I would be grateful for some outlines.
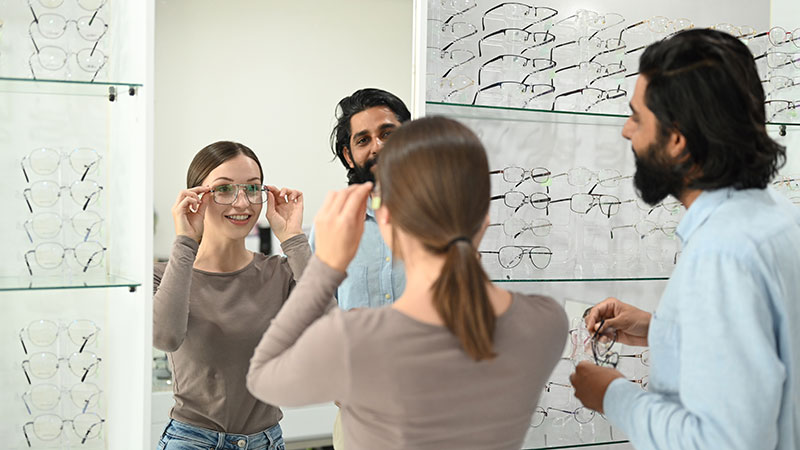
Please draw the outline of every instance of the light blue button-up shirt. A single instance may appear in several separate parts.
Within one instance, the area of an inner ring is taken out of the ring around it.
[[[375,308],[392,304],[403,293],[405,286],[405,274],[402,262],[393,260],[391,251],[382,239],[373,210],[368,207],[364,227],[364,231],[356,255],[347,268],[347,277],[338,288],[336,295],[340,309],[346,310],[354,308]],[[312,252],[315,248],[315,234],[312,228],[310,242]]]
[[[651,322],[648,335],[651,357],[649,393],[623,379],[614,380],[606,392],[603,405],[607,418],[627,435],[636,449],[686,450],[690,449],[797,450],[800,445],[800,211],[772,190],[744,190],[722,189],[702,193],[690,207],[677,230],[683,244],[683,251]]]

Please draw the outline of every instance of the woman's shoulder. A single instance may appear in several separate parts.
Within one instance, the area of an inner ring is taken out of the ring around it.
[[[520,320],[532,320],[539,324],[549,324],[556,329],[568,329],[568,322],[565,310],[556,300],[551,297],[539,294],[523,293],[511,291],[512,299],[512,305],[509,311],[511,317]]]

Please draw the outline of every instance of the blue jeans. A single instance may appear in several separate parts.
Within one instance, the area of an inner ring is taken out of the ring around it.
[[[168,424],[159,442],[157,450],[285,450],[284,442],[282,436],[282,431],[279,424],[261,432],[249,435],[233,434],[224,433],[194,426],[172,419]]]

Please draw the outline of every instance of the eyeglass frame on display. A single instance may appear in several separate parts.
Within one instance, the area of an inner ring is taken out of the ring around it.
[[[34,243],[33,234],[45,239],[50,239],[54,238],[60,233],[63,228],[63,223],[66,219],[61,217],[58,213],[45,211],[34,214],[32,218],[28,219],[22,224],[31,243]],[[97,212],[89,210],[82,210],[75,214],[70,218],[66,218],[71,224],[76,233],[83,236],[82,242],[87,242],[89,237],[99,232],[100,227],[97,227],[97,232],[92,232],[98,224],[102,225],[104,220]],[[33,224],[37,217],[45,216],[44,215],[57,218],[59,222],[58,226],[58,230],[55,234],[44,236],[36,232]],[[94,221],[90,227],[86,228],[86,233],[82,234],[75,225],[75,217],[86,213],[90,213],[97,216],[98,220]]]
[[[90,266],[91,267],[93,262],[98,253],[104,256],[107,249],[103,244],[97,241],[85,241],[77,244],[71,248],[67,248],[57,242],[45,242],[37,245],[35,249],[27,251],[24,255],[25,262],[30,276],[34,276],[33,274],[28,255],[32,253],[34,254],[34,259],[38,266],[46,270],[51,270],[61,266],[66,259],[66,255],[67,251],[72,251],[73,255],[78,263],[82,265],[81,261],[78,261],[76,251],[77,247],[86,244],[95,244],[99,246],[100,250],[93,252],[83,267],[82,272],[86,272]],[[42,245],[48,245],[61,246],[62,252],[59,264],[52,267],[45,267],[40,264],[37,258],[36,252]],[[102,261],[102,259],[98,259],[97,265]]]
[[[506,219],[503,223],[490,223],[487,227],[498,226],[502,226],[503,232],[508,236],[515,239],[526,231],[529,231],[536,236],[540,237],[544,237],[549,235],[553,225],[550,221],[544,218],[539,218],[527,221],[514,217]],[[513,220],[517,220],[523,225],[518,233],[511,235],[506,229],[507,224]],[[539,234],[534,231],[534,228],[545,228],[546,230],[543,234]],[[536,221],[540,222],[537,225]]]
[[[482,44],[485,40],[501,33],[505,34],[508,31],[515,31],[527,34],[523,41],[527,43],[531,36],[545,35],[544,41],[527,47],[519,52],[520,55],[531,49],[543,46],[554,42],[556,38],[553,34],[548,31],[531,31],[521,28],[510,27],[494,31],[495,32],[490,33],[478,40],[478,48],[479,52],[478,56],[482,58]]]
[[[552,250],[548,247],[539,245],[531,246],[506,245],[495,251],[483,250],[478,252],[481,254],[498,254],[498,262],[504,269],[513,269],[519,265],[526,254],[528,255],[533,266],[538,269],[543,270],[549,266],[552,258]],[[518,262],[510,266],[504,265],[500,259],[500,253],[507,248],[514,248],[520,251]],[[543,267],[539,267],[533,259],[533,254],[542,255],[547,255],[547,262]]]
[[[85,72],[89,73],[94,72],[89,82],[94,82],[97,76],[107,63],[109,58],[100,49],[92,48],[89,55],[92,56],[96,53],[100,54],[103,59],[103,63],[99,64],[97,69],[87,69],[80,63],[79,54],[82,52],[91,49],[87,48],[82,49],[77,52],[68,52],[60,47],[52,46],[45,46],[30,55],[28,62],[31,73],[34,80],[38,79],[33,66],[33,58],[35,57],[39,58],[41,54],[41,50],[53,48],[61,51],[64,56],[62,64],[57,68],[49,68],[43,65],[39,59],[39,65],[45,70],[54,71],[61,70],[67,63],[70,56],[74,55],[78,63],[78,67]]]
[[[67,366],[74,375],[80,377],[80,382],[84,382],[89,374],[93,369],[98,371],[99,363],[103,360],[93,352],[74,352],[67,358],[59,358],[54,352],[37,352],[37,353],[30,354],[33,355],[27,359],[22,361],[21,366],[29,385],[33,384],[29,374],[25,367],[26,362],[29,368],[32,368],[31,361],[32,356],[41,355],[52,355],[55,359],[55,370],[52,375],[45,377],[40,377],[33,375],[35,378],[42,379],[49,379],[55,376],[61,367],[61,361],[67,361]],[[82,376],[72,367],[71,358],[77,355],[90,355],[94,357],[95,361],[87,367],[82,368],[83,372]],[[33,369],[30,374],[34,374]]]
[[[30,439],[27,432],[27,428],[29,425],[33,428],[35,436],[40,440],[46,441],[49,440],[54,440],[60,436],[63,431],[64,424],[68,422],[72,423],[72,428],[76,435],[81,438],[81,444],[84,444],[89,437],[94,427],[99,425],[100,427],[106,420],[95,413],[81,413],[70,419],[64,419],[57,415],[53,414],[45,414],[37,416],[34,420],[26,423],[22,427],[25,438],[29,447],[32,447]],[[61,422],[59,433],[51,439],[44,439],[36,433],[35,421],[44,416],[50,416],[58,418]],[[98,422],[92,424],[83,436],[80,435],[75,427],[75,420],[77,417],[83,415],[92,415],[98,418]]]
[[[614,226],[610,228],[610,238],[614,239],[614,229],[633,228],[640,236],[640,240],[660,230],[666,237],[674,237],[677,231],[678,223],[674,221],[668,221],[662,224],[661,224],[645,219],[634,224],[630,224]],[[652,224],[652,227],[645,233],[643,233],[637,229],[639,226],[646,224]]]
[[[518,2],[503,2],[485,11],[482,16],[481,21],[481,30],[486,31],[485,21],[488,14],[495,10],[507,5],[515,5],[529,8],[524,14],[526,17],[533,8],[535,17],[538,13],[538,9],[547,10],[553,13],[543,19],[539,19],[525,26],[523,30],[546,21],[555,17],[558,13],[557,9],[545,6],[534,6]]]
[[[99,397],[103,392],[96,384],[89,382],[78,382],[68,389],[62,389],[57,385],[50,383],[44,383],[31,386],[29,390],[22,394],[21,398],[30,416],[34,413],[31,405],[40,411],[49,411],[55,408],[61,402],[63,393],[70,393],[69,397],[72,401],[74,405],[81,409],[81,413],[86,413],[89,407],[97,404]],[[43,408],[37,405],[33,399],[33,390],[44,387],[47,387],[57,391],[58,395],[53,406],[48,408]],[[94,386],[93,393],[83,401],[83,406],[73,397],[73,391],[79,387],[87,387]],[[26,400],[26,396],[30,401],[30,406]]]
[[[445,78],[455,69],[459,67],[468,63],[476,58],[475,53],[468,49],[461,49],[443,50],[439,48],[435,47],[428,47],[429,50],[435,49],[439,54],[439,60],[444,60],[443,55],[449,54],[451,59],[454,52],[467,52],[471,56],[467,59],[454,65],[449,67],[441,77],[441,78]]]
[[[516,183],[515,188],[527,180],[530,179],[538,184],[545,184],[550,180],[551,172],[546,168],[540,166],[532,168],[529,171],[519,166],[511,165],[501,170],[490,171],[488,175],[499,174],[503,174],[503,180],[509,183]],[[522,171],[521,175],[519,179],[511,180],[506,177],[506,171],[509,171],[513,169]],[[545,171],[542,173],[534,174],[535,169]],[[546,178],[542,181],[537,181],[537,178],[542,178],[542,177]]]
[[[97,338],[97,336],[101,329],[97,326],[95,322],[88,319],[78,319],[70,321],[69,325],[63,325],[47,319],[41,319],[33,321],[24,327],[20,329],[19,338],[24,352],[27,356],[28,350],[24,341],[23,334],[27,332],[30,343],[39,347],[47,347],[55,343],[60,335],[62,330],[66,330],[71,341],[76,345],[81,344],[78,353],[82,353],[87,344]],[[49,342],[40,344],[36,342],[31,338],[30,329],[33,324],[38,322],[39,323],[49,322],[57,328],[53,337]],[[87,336],[81,336],[82,343],[76,342],[68,329],[78,322],[88,322],[95,329]]]
[[[506,57],[519,58],[525,61],[522,65],[523,68],[529,63],[531,63],[531,67],[534,69],[537,61],[545,61],[548,63],[547,67],[536,69],[528,73],[520,82],[521,84],[525,85],[528,78],[534,74],[552,69],[557,66],[556,62],[551,59],[545,58],[530,58],[520,55],[505,53],[497,56],[487,61],[480,66],[478,70],[478,85],[481,85],[481,75],[484,68],[488,65],[498,60],[504,59]]]
[[[81,174],[80,181],[84,181],[86,177],[93,167],[97,167],[103,156],[97,150],[86,147],[75,148],[70,153],[62,153],[57,150],[52,148],[42,147],[33,150],[27,155],[20,160],[20,165],[27,183],[31,181],[25,168],[26,159],[33,172],[39,175],[49,175],[55,173],[61,165],[61,161],[65,159],[70,160],[70,165],[76,173]],[[51,152],[58,154],[58,160],[54,169],[48,172],[35,170],[32,155],[36,152],[40,151]],[[84,165],[84,170],[82,174],[75,166],[72,160],[72,156],[78,152],[87,150],[93,152],[97,158],[88,165]]]
[[[75,185],[79,183],[83,183],[87,182],[94,183],[97,187],[90,196],[84,198],[87,200],[82,204],[82,210],[85,210],[93,202],[92,199],[98,197],[103,190],[103,186],[92,180],[78,180],[72,183],[68,186],[64,186],[54,181],[48,180],[40,180],[31,184],[31,186],[23,190],[23,196],[25,199],[30,212],[33,213],[33,209],[31,205],[31,201],[38,206],[47,208],[55,205],[61,197],[61,191],[66,189],[70,191],[70,195],[77,204],[81,205],[72,194],[72,190]],[[33,200],[33,186],[38,185],[43,183],[50,183],[56,185],[58,188],[58,193],[56,196],[56,200],[52,203],[42,205]],[[32,196],[29,200],[27,193]]]
[[[531,84],[526,84],[514,81],[499,81],[478,89],[473,98],[472,105],[477,105],[477,100],[480,93],[493,89],[499,86],[502,93],[502,87],[507,84],[524,86],[521,92],[526,92],[529,87],[532,93],[536,87],[541,87],[546,88],[544,92],[539,93],[532,96],[525,101],[521,108],[525,109],[530,102],[535,99],[541,97],[551,94],[555,92],[555,87],[551,84],[543,84],[539,83]]]

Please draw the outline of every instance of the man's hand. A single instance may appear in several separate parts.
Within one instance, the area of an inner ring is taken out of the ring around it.
[[[576,370],[570,377],[570,381],[575,391],[575,395],[581,402],[586,407],[594,410],[603,413],[603,400],[607,389],[609,385],[614,379],[624,377],[620,372],[614,369],[598,366],[583,360],[576,366]]]
[[[585,318],[586,326],[590,333],[597,331],[600,321],[604,319],[603,330],[616,331],[617,335],[617,341],[623,344],[637,346],[648,346],[648,338],[649,326],[652,316],[651,314],[625,303],[611,296],[591,308]]]
[[[364,228],[367,200],[373,185],[369,182],[362,184],[354,184],[343,190],[330,192],[315,219],[315,254],[322,262],[339,271],[344,272],[356,254]]]

